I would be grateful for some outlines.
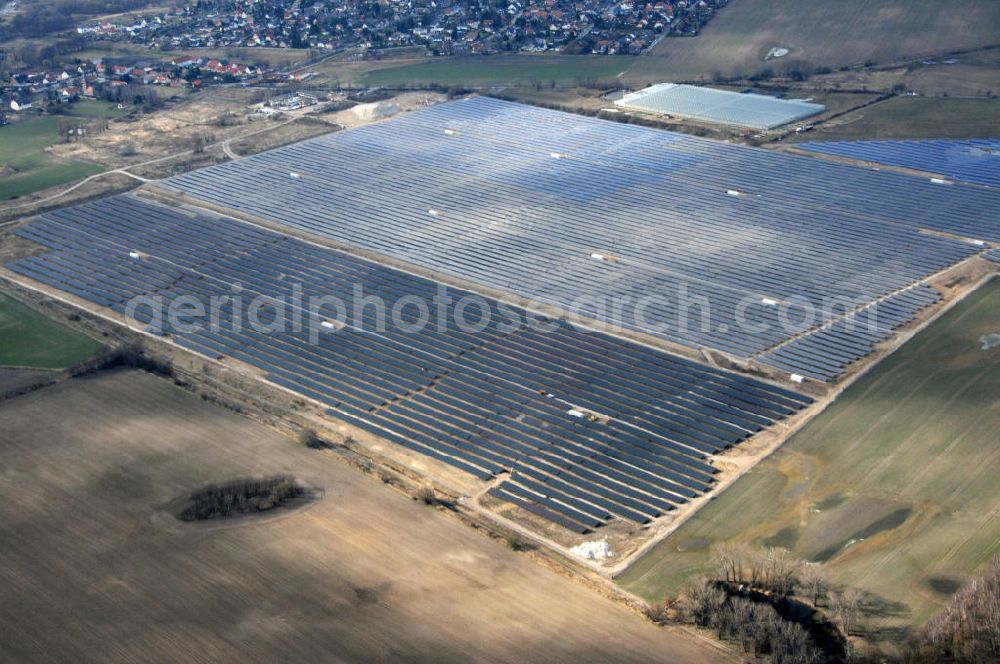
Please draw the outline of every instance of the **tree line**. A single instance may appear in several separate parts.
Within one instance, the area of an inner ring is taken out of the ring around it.
[[[714,631],[719,639],[736,644],[746,652],[782,664],[819,664],[846,660],[848,646],[845,636],[855,621],[853,594],[833,593],[826,566],[801,561],[782,548],[758,548],[742,544],[722,543],[712,548],[714,574],[710,577],[700,577],[687,584],[671,607],[680,619]],[[839,619],[840,630],[816,608],[822,604]]]
[[[70,368],[69,372],[72,377],[79,377],[117,368],[135,368],[169,378],[174,376],[174,369],[172,363],[168,360],[148,355],[143,345],[137,342],[133,342],[114,347],[103,347],[92,357]]]
[[[719,639],[741,647],[747,653],[780,664],[824,664],[828,662],[879,662],[969,664],[1000,662],[1000,555],[996,556],[982,575],[970,579],[952,598],[948,605],[920,630],[899,644],[899,650],[890,654],[870,649],[870,645],[850,638],[859,634],[861,621],[874,605],[872,598],[856,588],[834,586],[826,565],[801,561],[782,548],[763,548],[727,542],[712,547],[712,574],[689,581],[674,601],[668,600],[650,608],[650,616],[659,623],[674,618],[712,630]]]
[[[1000,554],[993,558],[984,574],[970,579],[952,598],[948,605],[925,625],[909,643],[905,657],[908,662],[941,662],[961,664],[985,664],[989,662],[1000,662]]]

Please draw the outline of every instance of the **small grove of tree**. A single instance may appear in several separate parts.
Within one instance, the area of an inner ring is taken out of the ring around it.
[[[236,126],[242,123],[242,119],[238,114],[231,112],[226,112],[215,117],[212,122],[215,126],[224,127]]]
[[[975,664],[1000,661],[1000,555],[993,558],[985,573],[968,581],[953,597],[947,606],[927,623],[908,645],[906,657],[907,662],[945,662]]]
[[[213,485],[192,494],[188,503],[178,514],[178,518],[185,521],[205,520],[265,511],[276,508],[292,500],[305,496],[308,492],[289,475],[261,479],[243,479],[220,485]]]
[[[819,664],[828,660],[824,652],[817,647],[806,630],[797,623],[783,618],[771,602],[728,593],[724,584],[702,577],[685,586],[677,605],[679,616],[700,626],[714,630],[720,639],[738,644],[747,652],[757,656],[767,656],[775,664]]]
[[[783,548],[761,548],[726,541],[713,547],[712,558],[717,571],[714,578],[700,578],[686,586],[677,602],[652,608],[649,615],[655,620],[666,619],[674,609],[678,618],[715,630],[719,638],[738,644],[749,653],[768,657],[775,662],[802,663],[844,661],[849,645],[844,634],[854,627],[861,609],[861,594],[850,589],[840,593],[831,593],[828,570],[823,565],[799,561]],[[823,598],[830,603],[830,611],[841,623],[840,629],[824,614],[815,609]]]
[[[852,588],[847,588],[842,591],[833,594],[831,600],[831,609],[845,635],[851,635],[855,629],[862,611],[863,595],[859,590]]]
[[[816,563],[804,563],[798,567],[797,579],[799,591],[810,600],[814,606],[819,606],[820,600],[828,595],[830,588],[829,570],[823,565]]]
[[[135,85],[113,86],[107,84],[98,86],[97,96],[111,103],[117,103],[141,109],[145,112],[149,112],[161,106],[164,102],[159,93],[154,87],[147,85]]]
[[[104,122],[74,117],[60,117],[57,119],[59,135],[68,142],[81,139],[86,136],[100,133],[103,130]]]
[[[70,369],[70,376],[78,377],[116,368],[135,368],[166,377],[173,377],[174,373],[173,365],[170,361],[148,355],[141,343],[128,343],[113,348],[103,347],[92,357],[78,364]]]
[[[737,587],[744,586],[752,589],[775,594],[780,597],[791,595],[794,591],[804,564],[793,557],[786,549],[778,548],[759,549],[745,545],[726,542],[713,547],[713,556],[716,566],[720,573],[720,579]]]
[[[314,429],[308,428],[304,428],[299,433],[299,440],[302,444],[311,449],[328,449],[332,447],[330,443],[323,439]]]
[[[196,154],[201,154],[205,152],[206,147],[215,142],[215,137],[211,134],[204,134],[204,133],[196,136],[191,140],[192,152]]]

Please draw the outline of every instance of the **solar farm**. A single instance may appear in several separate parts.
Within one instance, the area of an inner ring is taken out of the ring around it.
[[[960,181],[1000,188],[1000,141],[989,139],[967,140],[932,140],[844,141],[807,143],[796,146],[804,150],[822,154],[909,168],[942,175]]]
[[[822,104],[798,100],[789,100],[753,93],[743,93],[682,84],[662,83],[630,93],[614,103],[622,108],[692,119],[711,123],[765,130],[772,129],[814,116],[827,110]]]
[[[171,178],[158,184],[188,197],[430,270],[693,349],[713,348],[747,361],[767,362],[776,350],[810,333],[823,333],[816,343],[797,343],[782,353],[782,369],[824,381],[836,376],[891,332],[891,326],[876,326],[863,338],[844,339],[827,329],[870,304],[919,285],[922,280],[983,250],[981,245],[939,236],[945,234],[981,241],[1000,241],[1000,194],[963,185],[943,187],[922,179],[582,117],[486,98],[475,98],[440,105],[388,122],[340,133]],[[804,309],[793,324],[780,319],[782,303]],[[642,317],[615,310],[615,303],[642,303]]]
[[[732,475],[733,465],[719,462],[763,431],[774,433],[809,414],[813,399],[945,295],[930,281],[1000,242],[1000,195],[984,187],[938,184],[919,178],[475,97],[453,102],[158,181],[143,195],[121,195],[44,213],[15,232],[40,249],[4,264],[13,273],[134,321],[148,332],[212,360],[251,368],[256,377],[307,399],[330,418],[415,458],[432,459],[429,475],[445,468],[478,483],[478,494],[539,523],[578,535],[620,524],[631,530],[692,508]],[[303,300],[351,301],[359,289],[381,302],[432,301],[444,290],[454,302],[477,297],[481,326],[418,326],[418,307],[402,307],[390,321],[366,305],[352,318],[301,304]],[[206,310],[221,301],[222,322],[208,327],[170,323],[169,305],[182,297]],[[708,350],[737,360],[750,374],[706,361]],[[226,299],[236,293],[268,305],[253,312]]]
[[[703,493],[712,484],[714,471],[707,458],[806,405],[811,400],[792,392],[559,322],[548,333],[524,328],[503,334],[496,323],[472,336],[453,329],[412,333],[398,327],[375,331],[371,312],[355,326],[335,330],[311,345],[306,332],[270,334],[255,331],[248,320],[190,333],[165,328],[177,343],[209,357],[233,357],[265,371],[269,380],[327,405],[335,417],[486,480],[507,471],[512,479],[495,490],[498,496],[527,505],[546,518],[580,532],[602,525],[613,516],[644,523]],[[430,281],[223,217],[188,213],[125,195],[46,215],[18,233],[49,248],[49,252],[7,265],[12,270],[124,314],[131,299],[141,295],[193,295],[207,304],[210,297],[228,294],[238,282],[245,293],[276,297],[289,294],[292,284],[302,284],[305,294],[348,296],[355,283],[391,302],[404,295],[432,296],[436,288]],[[136,313],[147,323],[163,312],[148,310]]]

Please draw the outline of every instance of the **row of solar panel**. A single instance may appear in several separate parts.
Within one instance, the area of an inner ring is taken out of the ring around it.
[[[379,286],[387,301],[397,301],[405,295],[414,295],[429,301],[438,294],[434,283],[369,263],[357,260],[349,270],[346,263],[327,265],[322,273],[317,273],[325,250],[304,243],[292,257],[281,243],[286,239],[273,233],[268,245],[257,251],[252,262],[243,260],[234,268],[229,260],[218,259],[215,266],[218,275],[225,266],[224,276],[234,283],[238,281],[244,291],[265,292],[271,295],[292,296],[295,284],[307,284],[326,295],[335,295],[345,300],[351,299],[353,284],[362,282]],[[162,255],[178,265],[197,266],[200,262],[191,259],[192,252],[200,249],[201,239],[197,237],[180,237],[177,229],[163,213],[175,214],[167,208],[151,208],[130,197],[90,203],[84,208],[94,217],[93,224],[108,238],[114,238],[121,250],[132,249],[135,236],[142,233],[141,245],[160,242]],[[432,355],[446,357],[465,352],[488,336],[499,337],[503,317],[493,308],[486,327],[475,337],[464,333],[454,324],[445,326],[433,344],[423,344],[420,349]],[[66,248],[82,246],[87,240],[87,233],[77,222],[78,210],[50,212],[49,219],[64,225],[61,235]],[[41,242],[52,242],[47,228],[37,225],[26,228],[24,234]],[[125,270],[152,270],[151,263],[127,262]],[[167,282],[177,281],[183,275],[172,269],[162,277]],[[375,312],[368,310],[361,323],[374,323]],[[406,343],[412,345],[420,341],[420,337],[408,335]],[[443,343],[442,337],[456,340],[457,345]],[[646,353],[641,359],[651,361],[656,356]],[[292,272],[286,268],[293,263],[300,271]],[[389,329],[384,334],[393,335],[397,330]],[[135,221],[136,219],[148,220],[156,224]],[[518,310],[508,308],[517,317]],[[534,330],[528,329],[525,334],[534,334]],[[338,284],[346,287],[337,289]]]
[[[433,282],[236,221],[121,196],[49,213],[17,232],[47,247],[47,252],[9,264],[10,269],[137,318],[168,333],[176,343],[211,357],[230,357],[263,370],[270,381],[327,405],[334,415],[407,448],[482,478],[512,472],[505,490],[575,528],[594,527],[615,518],[645,522],[705,491],[715,472],[707,457],[808,404],[808,397],[743,376],[727,373],[626,341],[553,321],[544,329],[526,326],[506,331],[494,320],[476,332],[436,327],[403,330],[413,317],[388,321],[382,330],[369,312],[313,338],[309,332],[324,319],[289,298],[297,291],[303,303],[321,295],[347,296],[361,283],[366,293],[391,302],[405,294],[431,297],[439,292]],[[196,325],[191,315],[171,321],[169,314],[179,295],[217,313],[217,326]],[[300,308],[301,328],[278,327],[289,313],[276,306],[255,309],[236,302],[235,294]],[[499,311],[498,302],[483,300],[490,311]],[[138,295],[147,298],[141,307],[130,306]],[[450,291],[455,302],[468,293]]]
[[[454,234],[439,229],[470,222],[459,217],[468,211],[482,221],[477,227],[461,229],[481,236],[483,245],[504,244],[500,259],[545,250],[569,260],[593,263],[579,245],[579,228],[548,223],[542,247],[533,249],[528,231],[547,220],[534,212],[555,204],[550,200],[533,200],[512,186],[510,167],[464,164],[456,154],[442,154],[437,131],[426,136],[428,143],[413,144],[418,132],[408,133],[399,148],[414,156],[403,158],[392,172],[391,182],[368,183],[340,170],[328,173],[328,154],[311,152],[304,146],[288,149],[287,160],[310,174],[291,186],[284,170],[260,169],[250,160],[231,165],[228,174],[274,185],[258,211],[276,217],[294,215],[296,208],[312,198],[329,209],[347,209],[388,187],[406,204],[365,210],[371,224],[357,218],[346,228],[326,228],[331,221],[321,216],[302,218],[303,228],[319,233],[340,231],[337,240],[351,241],[348,231],[365,234],[365,241],[381,242],[377,249],[384,250],[396,243],[407,246],[410,257],[421,255],[429,233],[436,242],[455,243]],[[677,227],[661,224],[633,233],[620,233],[620,228],[597,227],[587,237],[591,247],[613,249],[613,255],[650,273],[724,285],[743,296],[750,289],[781,299],[795,293],[786,281],[796,259],[796,246],[786,247],[781,263],[721,260],[742,258],[718,242],[712,249],[718,260],[711,265],[704,264],[705,244],[715,235],[738,241],[747,216],[763,204],[754,198],[737,199],[718,189],[712,208],[685,205],[681,192],[671,191],[673,210],[699,215],[697,232],[690,244],[678,242],[680,232],[691,236],[690,217]],[[784,233],[809,231],[811,239],[826,238],[826,252],[807,247],[797,260],[808,261],[809,270],[801,270],[806,286],[819,282],[805,293],[829,294],[821,286],[835,279],[838,296],[880,286],[873,273],[897,247],[907,255],[906,245],[914,240],[909,229],[893,228],[881,232],[880,243],[871,243],[872,228],[810,228],[810,222],[794,218],[780,229]],[[526,182],[545,182],[557,192],[582,181],[594,191],[611,179],[604,174],[579,173],[588,166],[577,160],[544,161],[548,155],[535,154],[549,170],[542,179],[533,167]],[[337,145],[343,159],[360,169],[379,153],[379,142],[355,145],[360,134]],[[427,179],[455,183],[446,176],[465,167],[478,173],[475,179],[465,177],[460,189],[427,187]],[[585,213],[612,215],[630,202],[624,200],[604,209],[597,203],[588,204]],[[756,229],[754,249],[763,259],[769,241]],[[917,255],[916,270],[922,273],[937,264]],[[421,236],[413,238],[412,215],[420,215]],[[644,199],[654,211],[666,191]],[[395,230],[390,236],[376,235],[372,226],[377,220],[379,230],[387,226]],[[214,170],[188,175],[191,181],[213,177]],[[668,250],[670,262],[643,259]],[[498,182],[486,186],[483,179],[496,169]],[[505,211],[513,200],[526,209]],[[448,145],[468,147],[467,137]],[[846,252],[831,263],[828,252]],[[816,265],[826,262],[831,265],[817,275]],[[795,207],[786,206],[785,214],[795,214]],[[851,269],[854,261],[866,269]],[[414,161],[412,171],[402,167]],[[333,192],[315,191],[318,186]],[[448,167],[435,162],[440,157]]]
[[[738,293],[704,289],[700,283],[696,281],[690,284],[692,297],[706,297],[714,305],[715,319],[704,333],[713,337],[713,345],[729,350],[752,350],[745,347],[727,348],[727,341],[735,336],[731,334],[716,334],[717,329],[723,325],[733,328],[734,310],[739,303]],[[451,253],[453,265],[484,274],[495,274],[504,268],[503,259],[497,259],[493,264],[477,265],[484,262],[481,257],[473,255],[466,263],[461,252]],[[762,346],[772,345],[780,340],[782,331],[775,323],[775,313],[762,310],[760,314],[770,314],[771,318],[766,328],[771,335]],[[660,314],[660,319],[675,320],[679,317],[677,304],[668,302],[664,307],[651,306],[649,310]],[[672,294],[677,288],[671,289],[668,282],[658,281],[655,275],[648,275],[644,282],[656,292]],[[595,261],[587,257],[585,268],[591,272],[600,271],[611,274],[623,272],[618,265],[594,265]],[[555,293],[547,300],[558,304],[566,301],[573,295],[571,282],[566,290],[549,292]],[[951,257],[964,257],[971,249],[951,242],[945,244],[953,253]],[[552,280],[557,283],[578,278],[571,270],[563,269]],[[919,265],[909,276],[914,277],[939,267],[940,263]],[[390,230],[399,231],[387,224],[380,227],[378,237],[385,238],[398,237],[399,233],[385,233],[386,225]],[[630,290],[623,293],[627,296],[641,297],[643,292],[636,290],[634,296]],[[522,255],[531,250],[529,246],[518,247],[518,253]],[[583,313],[593,313],[593,309],[577,308]],[[625,279],[616,279],[620,283]]]
[[[878,343],[890,337],[894,330],[912,320],[916,313],[941,299],[940,293],[931,287],[921,285],[904,291],[869,306],[821,329],[795,339],[780,347],[760,355],[758,359],[766,364],[822,381],[832,380],[839,375],[853,362],[870,354]]]
[[[799,276],[807,286],[817,280],[816,270],[805,270],[799,275],[795,263],[778,266],[751,261],[738,268],[725,263],[706,265],[701,252],[681,246],[672,252],[669,268],[643,262],[641,254],[651,252],[649,248],[632,246],[621,237],[606,236],[608,230],[600,230],[591,237],[595,247],[612,246],[618,262],[633,266],[648,279],[682,277],[699,285],[703,283],[726,285],[741,296],[751,289],[782,299],[792,293],[787,283],[788,276]],[[529,213],[505,219],[502,212],[503,199],[492,200],[501,195],[502,190],[483,191],[481,201],[489,206],[480,214],[484,222],[501,229],[480,231],[482,243],[488,247],[497,247],[503,251],[483,252],[498,254],[493,260],[474,254],[465,259],[474,264],[483,263],[481,269],[503,269],[503,256],[537,254],[541,249],[532,247],[525,234],[512,235],[512,231],[543,223],[543,219],[534,219]],[[426,216],[427,206],[437,205],[438,219],[429,219],[422,224],[422,232],[433,234],[436,227],[445,228],[454,223],[454,216],[465,212],[459,198],[450,199],[448,193],[435,197],[417,182],[403,181],[397,173],[394,187],[407,197],[412,210]],[[836,279],[838,294],[854,293],[874,280],[888,280],[890,274],[881,269],[888,255],[876,254],[869,257],[874,261],[882,260],[865,270],[851,270],[852,265],[833,265],[825,276],[829,279]],[[549,230],[545,239],[554,259],[575,260],[585,265],[593,262],[590,255],[573,249],[572,243],[580,241],[572,227],[562,228],[557,226]],[[406,220],[397,209],[389,208],[373,214],[381,229],[388,228],[394,231],[387,239],[384,234],[371,240],[382,242],[378,249],[385,249],[387,244],[408,242],[413,229],[406,226]],[[871,245],[871,228],[866,233],[853,239],[850,244],[830,238],[829,250],[849,252],[855,250],[871,254],[893,243],[893,239],[884,237],[879,245]],[[331,186],[337,186],[338,198],[323,199],[324,204],[340,206],[345,204],[345,199],[363,200],[365,193],[351,191],[349,181],[337,181],[335,175],[324,180]],[[716,213],[731,212],[734,216],[752,206],[754,202],[740,203],[724,200]],[[923,274],[939,263],[916,254],[913,258],[914,271]],[[798,256],[786,254],[786,260],[809,260],[830,261],[828,257],[813,249]],[[726,219],[715,219],[718,231],[733,236],[738,234],[738,226],[721,225]],[[903,244],[913,241],[910,232],[895,230],[895,240]],[[441,233],[441,242],[456,243],[453,235]],[[295,157],[301,168],[310,164],[307,156]],[[322,222],[317,222],[306,229],[322,233]],[[272,215],[285,206],[279,205],[266,211]],[[672,240],[664,237],[665,246],[678,241],[675,235]],[[350,161],[357,162],[363,154],[350,155]],[[363,232],[375,236],[374,228],[366,227]],[[817,294],[825,294],[820,284],[816,284]],[[852,257],[841,262],[849,263],[858,259]],[[419,249],[413,248],[410,254],[418,255]],[[610,269],[622,269],[625,265],[617,265]],[[560,168],[573,169],[576,164]],[[941,243],[949,248],[953,243]],[[648,243],[651,237],[646,237],[643,242]],[[427,175],[422,168],[420,176]],[[515,192],[502,192],[506,196]],[[740,289],[732,286],[741,283]],[[882,287],[876,282],[874,288]]]
[[[180,176],[165,185],[200,198],[415,264],[689,346],[718,348],[745,357],[760,354],[805,331],[780,319],[780,309],[763,303],[805,302],[812,312],[824,312],[824,302],[838,298],[857,308],[899,290],[978,251],[972,244],[915,233],[922,226],[963,233],[995,228],[989,215],[1000,211],[1000,198],[966,187],[938,187],[914,179],[573,116],[483,98],[442,105],[396,120],[338,134]],[[814,319],[808,324],[818,329],[834,319]],[[708,302],[707,314],[690,303]],[[636,302],[643,302],[643,316],[635,316]]]
[[[781,205],[808,205],[840,222],[843,210],[867,216],[874,212],[879,220],[911,229],[932,228],[970,237],[983,237],[975,228],[995,235],[999,230],[992,221],[997,204],[996,194],[964,186],[944,193],[924,179],[851,167],[778,152],[571,115],[492,99],[479,98],[437,106],[381,125],[378,130],[402,136],[419,127],[441,133],[441,127],[456,127],[458,137],[483,139],[495,145],[515,146],[518,153],[530,149],[569,156],[571,160],[600,164],[607,163],[626,170],[644,170],[694,184],[702,183],[702,194],[715,194],[734,181],[742,191],[764,195]],[[695,172],[676,167],[677,152],[704,166]],[[358,132],[354,131],[318,139],[314,142],[330,146]],[[496,150],[482,156],[483,163],[507,162],[509,155],[496,159]]]
[[[801,144],[796,146],[807,151],[909,168],[946,176],[957,180],[1000,188],[1000,139],[969,139],[964,140],[906,140],[815,142]]]

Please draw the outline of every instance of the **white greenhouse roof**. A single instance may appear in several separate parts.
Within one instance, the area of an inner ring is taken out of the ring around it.
[[[734,92],[681,84],[663,83],[627,95],[614,103],[619,106],[644,111],[695,119],[703,121],[759,129],[771,129],[818,114],[825,110],[824,105],[798,100],[787,100],[759,94]]]

